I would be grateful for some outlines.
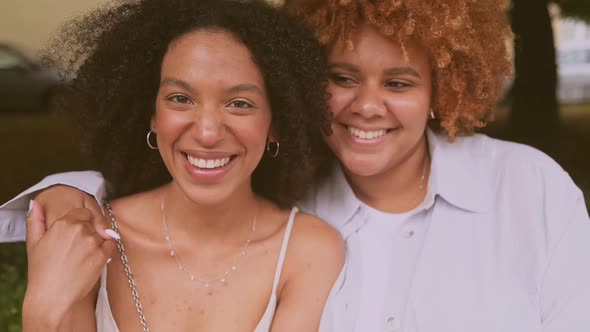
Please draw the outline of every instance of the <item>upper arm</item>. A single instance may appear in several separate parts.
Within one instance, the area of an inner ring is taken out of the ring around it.
[[[285,281],[278,297],[278,304],[271,330],[283,332],[294,331],[300,332],[305,331],[317,331],[324,306],[329,294],[343,267],[345,258],[344,242],[337,231],[317,218],[301,214],[294,226],[283,270]]]
[[[543,277],[541,292],[541,316],[543,331],[548,332],[568,331],[575,332],[589,331],[590,325],[590,221],[581,193],[573,204],[568,204],[568,213],[562,216],[561,222],[568,224],[550,252],[549,262]]]

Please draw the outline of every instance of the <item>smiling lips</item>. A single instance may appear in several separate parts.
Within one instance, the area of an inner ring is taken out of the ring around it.
[[[231,161],[231,157],[227,157],[214,159],[205,159],[191,156],[187,154],[187,159],[191,165],[199,168],[206,169],[213,169],[222,167],[226,165]]]
[[[232,167],[237,156],[226,153],[195,153],[189,154],[183,151],[185,169],[191,177],[201,183],[217,183],[222,180]]]
[[[350,134],[358,138],[366,140],[370,140],[378,138],[383,136],[388,132],[386,129],[374,130],[369,131],[349,126],[347,126],[347,129]]]

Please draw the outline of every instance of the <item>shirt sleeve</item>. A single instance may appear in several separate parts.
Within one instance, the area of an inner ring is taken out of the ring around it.
[[[590,221],[581,192],[574,202],[573,208],[563,212],[563,222],[568,223],[561,237],[553,249],[549,258],[549,262],[543,278],[541,292],[542,332],[585,332],[590,331]]]
[[[96,198],[97,202],[101,202],[105,194],[105,181],[100,173],[92,171],[85,171],[81,172],[71,172],[54,174],[47,177],[37,184],[26,190],[7,202],[0,206],[0,242],[13,242],[24,241],[26,234],[25,223],[29,202],[34,196],[39,191],[58,184],[67,185],[81,190]]]

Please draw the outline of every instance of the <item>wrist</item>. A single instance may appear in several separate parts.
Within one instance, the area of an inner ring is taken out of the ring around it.
[[[22,315],[22,322],[23,332],[44,331],[50,332],[54,331],[58,331],[65,314],[66,310],[60,308],[57,302],[49,303],[45,303],[39,299],[34,298],[28,294],[26,294],[23,302]]]

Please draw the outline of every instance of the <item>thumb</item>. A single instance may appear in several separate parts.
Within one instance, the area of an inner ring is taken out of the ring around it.
[[[35,201],[31,199],[29,206],[29,210],[26,222],[26,237],[27,251],[30,251],[36,245],[46,232],[45,215],[44,211],[41,205]]]
[[[92,221],[94,227],[99,236],[105,240],[120,239],[119,234],[112,230],[109,224],[100,207],[96,201],[92,199],[84,200],[84,207],[88,209],[92,212],[93,216]]]
[[[108,240],[106,240],[102,243],[101,248],[106,257],[109,257],[108,263],[113,256],[115,252],[116,246],[116,241],[112,239]]]

